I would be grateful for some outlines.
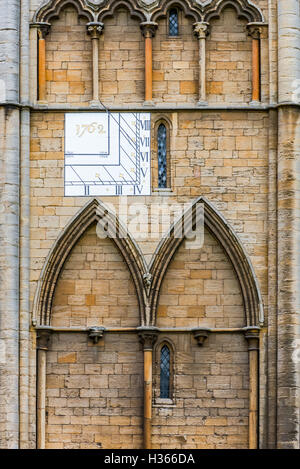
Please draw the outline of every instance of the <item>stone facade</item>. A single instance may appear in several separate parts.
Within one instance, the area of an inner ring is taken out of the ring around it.
[[[297,248],[299,225],[299,173],[298,162],[300,138],[298,81],[300,77],[300,16],[298,0],[237,0],[223,1],[177,0],[179,37],[168,35],[168,13],[174,1],[126,1],[101,1],[71,0],[66,7],[61,0],[27,0],[0,3],[0,53],[0,240],[1,244],[0,341],[0,448],[179,448],[299,448],[299,257]],[[111,110],[151,112],[151,136],[152,196],[130,197],[130,203],[144,203],[149,213],[154,205],[194,203],[188,216],[191,227],[197,199],[204,204],[204,244],[196,250],[177,240],[161,238],[170,228],[172,220],[155,218],[155,237],[147,232],[149,226],[143,226],[144,237],[120,239],[101,239],[97,234],[98,210],[110,204],[118,209],[120,198],[64,197],[64,159],[65,111],[95,112],[104,110],[99,100]],[[158,189],[157,128],[163,122],[167,130],[167,190]],[[160,398],[160,356],[162,344],[168,345],[171,356],[170,398]],[[146,374],[153,368],[153,380]]]

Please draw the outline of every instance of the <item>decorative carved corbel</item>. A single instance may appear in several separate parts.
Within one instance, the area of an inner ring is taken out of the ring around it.
[[[209,328],[196,328],[192,330],[192,332],[194,337],[200,347],[203,346],[204,343],[208,337],[210,330]]]
[[[148,272],[143,275],[143,277],[144,283],[147,289],[149,289],[152,283],[152,274],[149,272]]]
[[[39,329],[37,333],[37,350],[42,350],[47,351],[49,347],[49,345],[51,334],[51,330],[46,330],[48,329],[43,330]]]
[[[101,22],[90,22],[86,24],[88,34],[91,35],[92,39],[99,39],[99,38],[102,33],[104,28],[104,24]]]
[[[159,329],[155,327],[148,327],[144,326],[146,327],[139,327],[138,330],[138,334],[140,342],[143,344],[144,350],[144,351],[149,350],[153,351],[152,350],[158,336]]]
[[[100,326],[102,327],[93,327],[89,328],[88,333],[89,338],[93,341],[94,345],[98,343],[100,339],[102,339],[104,334],[105,328],[105,327]]]
[[[155,37],[156,31],[158,27],[158,24],[155,22],[148,21],[150,22],[144,22],[140,24],[140,26],[142,33],[143,37],[147,38],[151,38]]]
[[[35,23],[31,25],[35,27],[36,27],[38,31],[38,38],[41,39],[45,39],[45,37],[49,34],[51,27],[51,23],[41,22],[39,23]]]
[[[210,32],[210,27],[209,23],[205,22],[198,22],[193,24],[194,32],[194,33],[198,39],[206,39]]]

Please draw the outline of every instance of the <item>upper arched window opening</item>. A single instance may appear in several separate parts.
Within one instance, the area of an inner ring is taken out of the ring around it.
[[[178,9],[176,8],[171,8],[169,11],[169,36],[175,37],[179,35],[179,18]]]

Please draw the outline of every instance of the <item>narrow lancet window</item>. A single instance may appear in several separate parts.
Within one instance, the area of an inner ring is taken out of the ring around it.
[[[158,188],[167,188],[167,132],[165,124],[160,124],[158,128],[157,138],[158,142]]]
[[[161,350],[160,359],[160,398],[170,399],[170,350],[168,346],[164,345]]]
[[[172,8],[169,12],[169,36],[178,36],[179,32],[178,19],[178,11],[176,8]]]

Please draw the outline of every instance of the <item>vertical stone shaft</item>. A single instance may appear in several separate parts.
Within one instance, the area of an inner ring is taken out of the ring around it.
[[[92,43],[92,65],[93,87],[93,95],[92,104],[98,105],[99,101],[99,39],[104,27],[104,23],[97,22],[93,23],[87,23],[87,32],[91,35]]]
[[[49,33],[50,25],[49,23],[37,23],[38,31],[38,100],[42,102],[46,101],[46,45],[45,36]]]
[[[252,39],[252,103],[256,103],[260,101],[261,89],[260,66],[260,44],[261,28],[257,24],[253,23],[254,24],[248,23],[248,33]]]
[[[6,13],[0,16],[0,103],[0,159],[0,280],[1,287],[0,294],[0,448],[18,449],[19,443],[19,317],[19,176],[19,134],[20,122],[19,109],[16,105],[19,101],[19,40],[20,2],[16,0],[6,1],[0,0],[0,11]]]
[[[259,334],[258,330],[254,329],[250,329],[245,332],[245,337],[248,342],[249,360],[249,449],[258,449],[258,388],[259,390],[258,381],[258,368],[259,346]]]
[[[29,170],[30,144],[30,112],[28,106],[29,100],[29,0],[21,0],[21,14],[20,35],[21,39],[20,50],[20,100],[24,107],[21,111],[20,142],[20,167],[21,171],[20,178],[20,322],[19,329],[20,361],[19,365],[20,369],[20,448],[28,448],[29,442],[29,362],[30,338],[29,339],[30,317],[29,290],[29,271],[30,267],[29,252],[30,182]]]
[[[152,38],[148,36],[145,39],[145,100],[148,101],[152,101]]]
[[[145,103],[151,103],[153,98],[153,68],[152,45],[152,39],[155,35],[156,27],[157,29],[157,24],[152,22],[145,22],[140,24],[142,33],[145,38]]]
[[[206,104],[206,38],[209,33],[209,24],[205,22],[199,22],[194,24],[194,33],[197,37],[199,41],[199,104]]]
[[[152,445],[151,439],[152,427],[152,374],[153,352],[153,346],[157,338],[158,333],[156,328],[146,327],[141,327],[139,332],[139,336],[144,348],[144,449],[151,449]]]
[[[151,449],[151,430],[152,408],[152,350],[144,350],[144,443],[145,449]]]
[[[252,101],[256,102],[260,101],[260,40],[256,38],[252,38]]]
[[[278,299],[278,333],[277,378],[277,447],[295,449],[300,447],[299,434],[299,350],[300,336],[299,332],[300,288],[300,263],[299,252],[300,222],[299,218],[300,208],[300,196],[299,192],[300,182],[300,116],[299,107],[294,106],[300,103],[297,80],[300,75],[300,3],[296,0],[278,0],[278,81],[279,85],[278,144]]]
[[[48,345],[50,337],[50,331],[38,331],[37,350],[37,449],[45,449],[46,433],[46,371],[47,355]]]
[[[46,99],[46,50],[45,39],[42,35],[41,31],[39,31],[38,50],[39,53],[38,58],[38,74],[39,78],[38,83],[38,89],[39,101],[45,101]]]

